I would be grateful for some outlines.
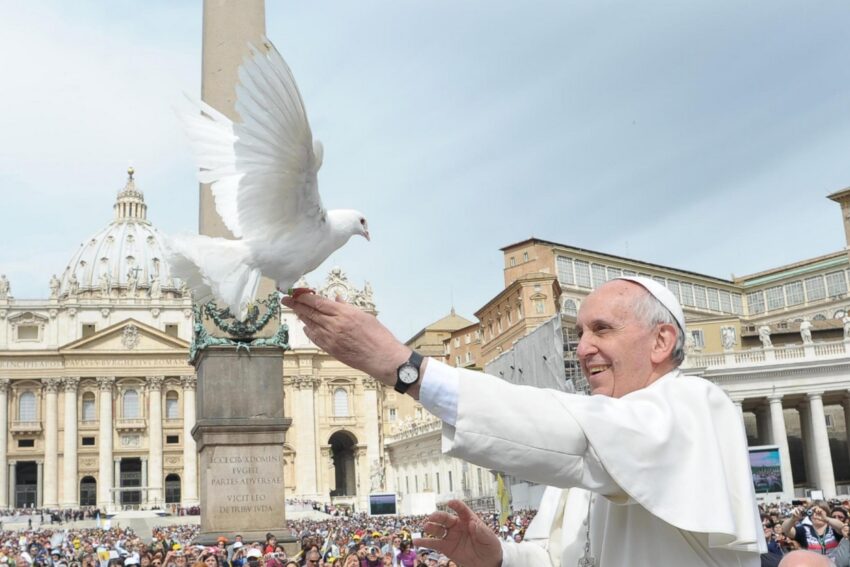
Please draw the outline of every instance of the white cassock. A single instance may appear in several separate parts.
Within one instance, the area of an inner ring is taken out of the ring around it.
[[[742,566],[757,567],[766,547],[753,489],[744,427],[740,413],[722,390],[705,379],[683,375],[676,369],[645,388],[619,398],[579,395],[513,384],[481,373],[460,369],[429,359],[422,381],[420,403],[443,420],[443,451],[450,455],[530,481],[570,489],[563,499],[561,491],[548,490],[531,538],[549,529],[548,549],[532,543],[503,544],[503,567],[535,565],[577,566],[587,542],[586,523],[590,507],[590,551],[599,567],[657,566],[662,567]]]

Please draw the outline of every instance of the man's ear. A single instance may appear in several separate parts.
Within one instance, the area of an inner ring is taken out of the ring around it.
[[[651,361],[655,364],[660,364],[669,359],[671,354],[675,347],[678,329],[672,324],[659,324],[651,354]]]

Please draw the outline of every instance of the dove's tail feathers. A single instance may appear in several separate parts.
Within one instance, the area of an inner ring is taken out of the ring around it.
[[[201,302],[209,298],[213,298],[230,308],[231,313],[242,321],[247,313],[248,306],[255,298],[259,285],[261,274],[259,270],[248,265],[250,251],[243,241],[197,235],[182,235],[166,238],[166,254],[169,265],[174,273],[186,282],[193,292],[195,300]]]
[[[198,178],[201,183],[210,184],[215,200],[216,209],[228,229],[238,238],[242,237],[237,204],[237,191],[242,174],[237,170],[234,146],[237,140],[234,130],[233,122],[226,116],[207,104],[186,94],[188,104],[185,108],[177,109],[177,114],[190,141],[198,169]]]

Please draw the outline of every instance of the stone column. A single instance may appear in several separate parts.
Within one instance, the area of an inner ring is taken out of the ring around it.
[[[801,439],[803,447],[803,454],[807,480],[806,483],[808,487],[813,488],[816,486],[818,476],[817,471],[817,463],[814,457],[814,445],[811,430],[811,418],[810,405],[808,401],[802,401],[798,406],[799,417],[801,430]]]
[[[818,486],[824,493],[825,499],[833,498],[836,494],[836,488],[827,428],[822,397],[823,392],[807,393],[811,408],[810,412],[812,425],[811,430],[814,443],[815,457],[817,461],[818,477],[817,476]]]
[[[316,472],[320,475],[319,482],[319,491],[323,501],[329,501],[329,495],[335,488],[335,480],[333,475],[332,454],[331,445],[324,445],[320,447],[321,455],[321,459],[319,465],[319,470]]]
[[[755,411],[758,433],[758,440],[759,444],[764,445],[776,443],[773,440],[771,428],[771,418],[769,406],[760,406]]]
[[[296,461],[296,476],[297,486],[296,493],[303,495],[319,495],[318,482],[319,471],[317,465],[317,443],[315,426],[316,420],[316,413],[315,409],[317,380],[310,376],[299,376],[292,382],[295,389],[295,403],[293,404],[294,420],[296,424],[296,442],[298,449],[298,455]]]
[[[10,500],[9,492],[3,493],[2,487],[9,486],[7,455],[8,449],[8,426],[9,422],[8,403],[8,388],[10,381],[8,378],[0,378],[0,509],[11,507],[10,504],[14,498],[14,490],[11,491],[12,495]]]
[[[8,462],[8,496],[9,508],[16,508],[16,461],[12,460]]]
[[[121,484],[120,480],[121,478],[120,474],[121,458],[119,457],[113,457],[113,486],[116,488],[120,488]],[[112,501],[114,505],[119,506],[122,504],[122,493],[119,491],[113,491],[112,496]]]
[[[783,485],[784,499],[789,500],[793,498],[794,492],[794,486],[789,447],[788,443],[781,395],[774,394],[767,397],[769,404],[773,443],[779,447],[780,455],[781,470],[783,479]]]
[[[98,377],[99,395],[99,468],[97,484],[97,506],[102,510],[111,509],[113,481],[113,417],[112,396],[113,386],[115,381],[115,377]]]
[[[41,509],[44,505],[44,460],[36,460],[37,468],[37,484],[36,507]]]
[[[369,473],[369,463],[367,457],[367,447],[362,444],[355,445],[355,489],[358,505],[358,511],[362,512],[366,509],[368,501],[369,486],[370,482]]]
[[[145,485],[149,486],[147,493],[147,501],[152,504],[160,504],[164,501],[163,494],[163,442],[162,419],[162,387],[164,376],[152,376],[147,378],[149,402],[149,464],[150,470]]]
[[[45,444],[44,457],[44,467],[43,506],[49,509],[58,509],[58,392],[61,382],[61,378],[45,378],[43,381],[45,393],[45,427],[44,440]]]
[[[197,485],[197,465],[198,459],[196,442],[192,435],[192,430],[196,421],[196,406],[195,397],[197,381],[196,376],[181,376],[181,383],[183,390],[183,463],[182,506],[194,506],[199,504]]]
[[[744,422],[743,407],[743,401],[744,400],[740,399],[731,398],[733,403],[738,411],[741,417],[742,422]]]
[[[142,504],[148,504],[149,500],[148,479],[148,458],[143,456],[140,458],[141,462],[141,483],[142,489],[141,500]]]
[[[64,389],[64,433],[63,466],[63,508],[78,508],[79,504],[77,440],[78,436],[77,423],[77,394],[79,382],[79,377],[67,377],[63,379]]]
[[[367,466],[363,471],[362,475],[366,477],[367,490],[366,495],[374,491],[382,490],[380,487],[372,486],[372,480],[378,471],[382,467],[380,449],[379,427],[378,422],[379,409],[377,393],[378,384],[374,378],[368,377],[363,379],[364,394],[363,411],[365,415],[364,433],[365,437]]]

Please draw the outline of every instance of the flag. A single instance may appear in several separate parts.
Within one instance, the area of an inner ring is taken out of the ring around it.
[[[497,479],[497,495],[499,506],[499,520],[500,526],[505,526],[508,516],[511,515],[511,507],[509,490],[505,482],[505,478],[503,473],[497,471],[496,475]]]

